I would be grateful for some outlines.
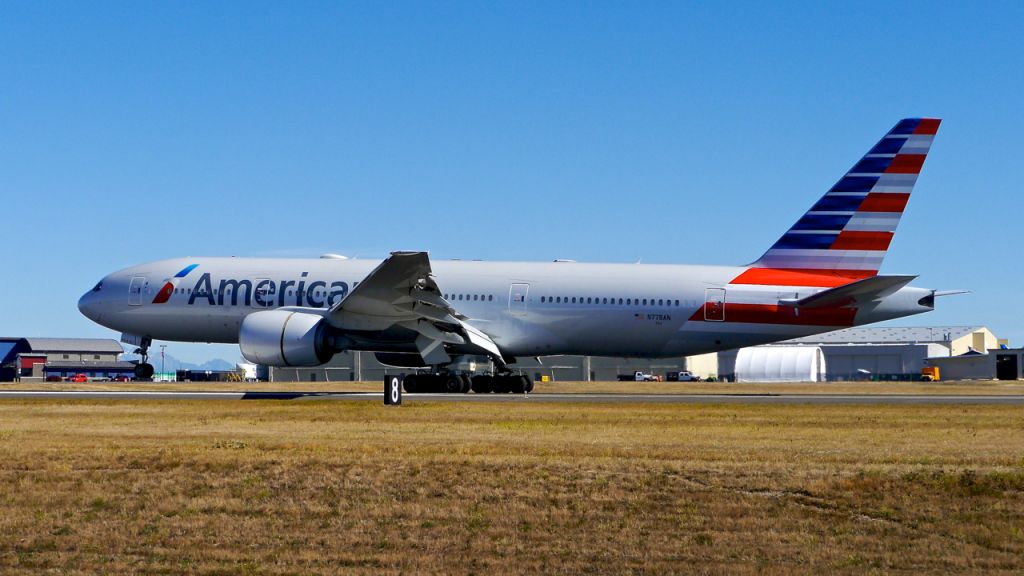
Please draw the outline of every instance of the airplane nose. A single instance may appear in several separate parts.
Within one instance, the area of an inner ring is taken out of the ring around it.
[[[94,293],[90,291],[84,294],[78,301],[78,308],[81,313],[88,318],[96,322],[98,316],[95,303]]]
[[[99,323],[102,310],[101,302],[102,300],[102,295],[101,291],[103,282],[100,282],[96,287],[82,295],[78,302],[78,307],[81,313],[88,318]]]

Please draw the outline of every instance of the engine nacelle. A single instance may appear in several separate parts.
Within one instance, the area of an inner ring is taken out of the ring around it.
[[[320,315],[284,310],[271,310],[251,313],[244,318],[241,324],[239,336],[239,344],[242,355],[248,361],[259,364],[282,367],[295,366],[317,366],[325,363],[331,359],[334,353],[327,344],[325,335],[326,329],[324,318]]]

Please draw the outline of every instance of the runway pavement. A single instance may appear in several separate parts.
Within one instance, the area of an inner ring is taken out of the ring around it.
[[[865,404],[1024,405],[1024,395],[949,395],[853,394],[594,394],[590,393],[568,394],[541,393],[526,395],[504,394],[404,394],[404,402],[433,401],[456,402],[518,402],[707,404]],[[318,400],[383,401],[383,393],[353,392],[205,392],[173,391],[164,392],[144,391],[0,391],[0,400],[9,399],[140,400]]]

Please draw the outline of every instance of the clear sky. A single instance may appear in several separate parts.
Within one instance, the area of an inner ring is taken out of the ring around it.
[[[326,251],[377,259],[396,249],[428,249],[434,258],[741,264],[754,260],[901,116],[936,116],[945,119],[882,271],[921,274],[916,284],[941,289],[971,289],[973,294],[940,300],[937,312],[898,321],[899,325],[982,324],[1024,346],[1021,177],[1024,3],[807,3],[299,2],[22,2],[0,3],[0,197],[3,201],[0,335],[118,337],[78,314],[76,299],[106,273],[142,261],[185,255],[315,256]],[[238,359],[237,347],[171,344],[167,352],[186,360]]]

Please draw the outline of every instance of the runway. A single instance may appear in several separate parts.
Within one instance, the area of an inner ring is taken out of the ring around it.
[[[708,404],[815,404],[826,405],[883,404],[966,405],[1024,405],[1024,395],[945,395],[859,394],[603,394],[583,393],[565,394],[542,393],[525,395],[505,394],[403,394],[403,401],[408,404],[422,401],[459,402],[603,403]],[[148,391],[0,391],[0,399],[102,400],[310,400],[374,401],[383,403],[383,394],[366,392],[282,392],[262,391],[252,392]]]

